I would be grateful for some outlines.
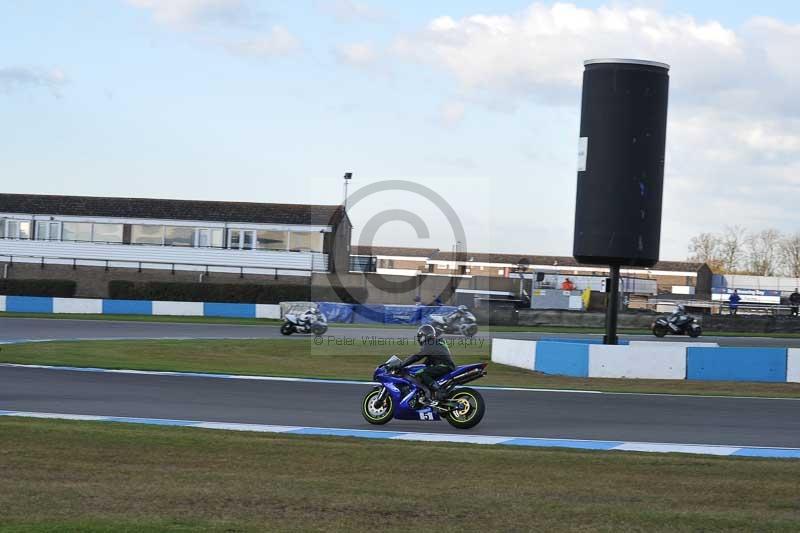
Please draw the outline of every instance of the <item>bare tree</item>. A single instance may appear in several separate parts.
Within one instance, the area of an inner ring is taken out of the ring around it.
[[[781,260],[785,270],[789,275],[796,278],[800,278],[800,231],[783,238],[780,243],[780,250]]]
[[[727,273],[734,273],[740,270],[742,260],[744,256],[745,243],[747,239],[745,230],[740,226],[726,226],[720,238],[719,253],[719,258],[723,271]]]
[[[780,250],[779,246],[782,239],[780,232],[774,229],[766,229],[759,232],[749,235],[745,242],[746,253],[748,269],[752,274],[760,276],[771,276],[775,275],[778,269],[779,265]]]
[[[723,267],[720,258],[721,238],[719,234],[705,232],[698,235],[692,238],[689,245],[689,251],[690,255],[689,260],[708,264],[714,271],[719,271]]]

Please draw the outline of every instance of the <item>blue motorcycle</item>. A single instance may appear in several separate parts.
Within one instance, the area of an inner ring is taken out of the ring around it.
[[[376,369],[373,378],[380,384],[364,396],[362,404],[362,414],[369,423],[377,425],[387,424],[391,419],[433,421],[444,419],[457,429],[469,429],[478,424],[485,414],[485,403],[480,393],[472,388],[458,386],[485,376],[488,363],[482,363],[460,366],[437,381],[444,399],[433,403],[426,399],[423,392],[415,380],[408,377],[425,367],[421,365],[413,365],[403,369],[400,358],[394,356]]]

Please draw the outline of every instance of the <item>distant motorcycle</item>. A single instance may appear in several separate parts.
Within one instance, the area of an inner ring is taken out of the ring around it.
[[[438,334],[450,334],[463,335],[467,337],[473,337],[478,331],[477,321],[475,316],[466,306],[461,305],[454,311],[445,315],[439,314],[433,314],[430,316],[431,324],[436,330]]]
[[[699,337],[702,333],[702,329],[696,318],[686,313],[683,305],[679,305],[673,313],[667,316],[660,317],[652,324],[652,331],[654,335],[660,338],[668,334],[679,335],[687,335],[693,338]]]
[[[310,309],[301,315],[289,314],[285,314],[285,320],[280,329],[281,334],[289,336],[293,333],[310,333],[316,336],[320,336],[326,333],[328,328],[326,316],[317,309]]]
[[[381,365],[375,370],[373,378],[379,385],[366,394],[362,402],[362,415],[370,424],[379,425],[385,424],[393,419],[425,421],[437,421],[443,418],[452,426],[459,429],[470,429],[481,421],[485,412],[485,403],[478,390],[460,386],[485,376],[488,363],[480,363],[460,366],[438,380],[440,390],[444,392],[445,399],[434,403],[427,401],[413,376],[424,365],[413,365],[403,369],[401,359],[393,355],[387,362]]]

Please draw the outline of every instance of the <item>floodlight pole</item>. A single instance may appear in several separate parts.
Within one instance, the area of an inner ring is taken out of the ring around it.
[[[603,344],[610,345],[618,345],[617,328],[619,303],[620,267],[617,263],[616,265],[610,265],[610,287],[608,292],[606,316],[606,332],[603,340]]]

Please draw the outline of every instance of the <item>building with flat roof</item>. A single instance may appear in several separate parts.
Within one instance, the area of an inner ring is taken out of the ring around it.
[[[419,274],[470,277],[478,276],[506,278],[535,277],[537,273],[548,278],[555,277],[558,285],[565,277],[578,278],[605,277],[610,272],[606,266],[579,265],[573,257],[521,254],[441,251],[431,248],[412,248],[377,246],[352,246],[351,270],[377,273],[414,276]],[[656,293],[697,293],[710,295],[712,274],[711,269],[704,263],[669,261],[661,261],[651,268],[623,267],[621,271],[624,277],[631,280],[650,280],[656,287]]]
[[[21,263],[64,264],[121,268],[158,269],[302,276],[310,276],[315,272],[348,271],[351,224],[342,205],[311,205],[159,199],[13,194],[0,194],[0,262]]]

